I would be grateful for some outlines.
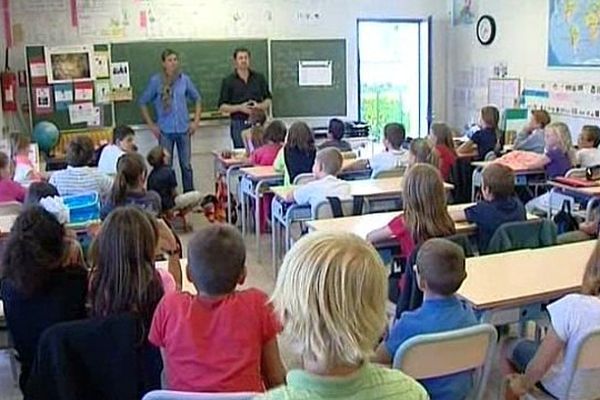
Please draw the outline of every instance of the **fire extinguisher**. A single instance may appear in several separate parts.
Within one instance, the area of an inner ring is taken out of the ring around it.
[[[17,103],[16,98],[18,85],[17,80],[17,75],[13,72],[8,69],[0,74],[0,78],[2,90],[2,107],[3,111],[17,111]]]

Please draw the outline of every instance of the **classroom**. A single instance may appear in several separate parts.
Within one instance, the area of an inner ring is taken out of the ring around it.
[[[376,399],[437,400],[600,399],[600,6],[596,0],[222,0],[2,0],[0,10],[0,400],[121,399],[125,400]]]

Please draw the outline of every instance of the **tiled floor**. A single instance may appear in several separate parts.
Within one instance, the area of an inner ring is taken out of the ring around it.
[[[268,293],[272,292],[274,284],[274,276],[271,264],[270,247],[270,237],[265,236],[261,242],[260,251],[256,251],[254,236],[248,236],[246,240],[248,253],[247,261],[248,275],[245,285],[257,287]],[[194,162],[195,180],[197,188],[203,193],[211,191],[213,187],[212,180],[212,160],[209,154],[199,155],[194,154]],[[0,352],[0,400],[16,400],[22,398],[17,388],[13,385],[8,360],[6,353]],[[485,399],[497,399],[499,391],[500,375],[496,367],[491,379]],[[297,356],[293,355],[286,343],[280,344],[284,360],[289,367],[294,367],[299,365]],[[205,223],[201,214],[194,214],[192,222],[197,229]],[[193,233],[180,235],[185,246]]]

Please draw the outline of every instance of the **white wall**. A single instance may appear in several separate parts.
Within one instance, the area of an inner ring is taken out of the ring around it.
[[[128,25],[125,29],[125,37],[115,38],[105,34],[93,34],[83,37],[79,33],[90,31],[85,27],[90,27],[80,15],[80,29],[72,27],[69,6],[61,11],[50,11],[46,9],[32,9],[26,5],[30,0],[12,1],[13,24],[20,24],[24,33],[24,40],[14,52],[19,55],[16,67],[24,69],[23,44],[38,44],[53,45],[145,39],[183,39],[249,37],[266,37],[275,39],[290,38],[346,38],[348,61],[347,67],[348,107],[348,117],[356,119],[358,111],[357,80],[356,18],[410,18],[434,16],[433,52],[435,56],[434,60],[433,109],[437,115],[445,117],[446,68],[444,61],[446,57],[446,37],[447,21],[446,2],[441,0],[330,0],[326,1],[304,0],[285,1],[277,0],[224,0],[212,1],[186,0],[156,0],[151,2],[111,0],[100,0],[81,2],[107,6],[119,4],[127,16]],[[139,13],[149,7],[158,21],[145,30],[139,27]],[[118,20],[120,13],[101,9],[96,14],[98,22],[113,13]],[[318,19],[304,20],[298,16],[307,13],[320,15]],[[149,2],[154,6],[143,6]],[[48,0],[50,4],[58,0]],[[169,11],[177,12],[169,15]]]
[[[470,66],[485,67],[487,72],[491,73],[491,66],[501,62],[508,66],[509,77],[515,77],[532,80],[549,80],[563,82],[600,82],[600,69],[592,70],[560,70],[546,68],[547,44],[547,27],[549,0],[479,0],[478,15],[488,14],[494,17],[497,25],[497,36],[493,44],[487,47],[479,45],[475,33],[475,25],[454,27],[450,29],[449,49],[451,69],[448,74],[451,90],[458,81],[458,72]],[[447,94],[449,121],[456,126],[462,126],[471,116],[464,110],[456,110],[453,106],[453,93],[450,89]],[[484,97],[478,107],[483,106],[486,100]]]

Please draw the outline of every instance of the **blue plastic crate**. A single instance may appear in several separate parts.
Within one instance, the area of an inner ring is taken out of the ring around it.
[[[92,192],[84,194],[68,196],[63,197],[65,205],[69,210],[70,218],[70,224],[75,224],[88,222],[99,219],[100,215],[100,203],[98,193]]]

